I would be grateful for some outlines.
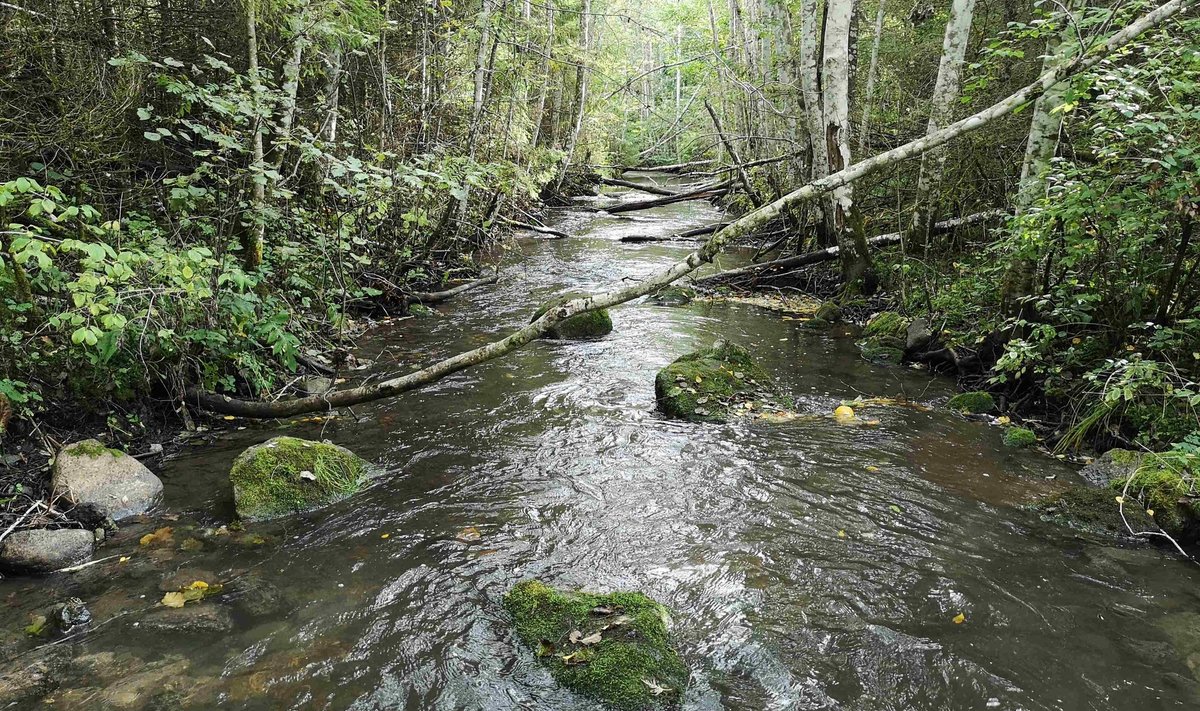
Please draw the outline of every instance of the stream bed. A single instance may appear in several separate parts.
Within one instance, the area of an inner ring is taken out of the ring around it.
[[[227,473],[235,454],[277,432],[253,423],[166,463],[164,516],[127,526],[96,555],[125,556],[70,575],[0,582],[0,628],[20,654],[0,665],[8,685],[38,685],[16,709],[594,709],[595,703],[559,688],[511,629],[500,598],[514,584],[532,577],[563,587],[642,590],[672,608],[677,644],[693,675],[681,705],[687,709],[1156,709],[1197,707],[1200,666],[1200,569],[1157,549],[1124,547],[1045,523],[1019,505],[1075,480],[1072,469],[1043,454],[1002,447],[1000,429],[937,408],[953,391],[953,382],[911,369],[873,366],[860,358],[848,328],[818,333],[754,305],[719,302],[668,308],[637,301],[612,310],[615,332],[600,340],[574,343],[540,342],[402,397],[358,407],[336,419],[308,418],[285,432],[340,443],[389,470],[369,490],[321,511],[235,530]],[[504,261],[500,282],[439,305],[437,317],[399,321],[372,331],[360,354],[393,372],[488,342],[527,322],[537,303],[569,290],[590,290],[641,277],[685,255],[687,243],[620,244],[626,234],[669,234],[716,221],[722,215],[706,202],[687,202],[622,217],[567,208],[552,225],[575,236],[565,240],[521,239]],[[654,410],[655,371],[719,337],[747,346],[805,413],[824,415],[853,397],[905,398],[934,407],[881,406],[862,409],[874,426],[850,426],[825,416],[780,423],[691,424],[663,419]],[[36,609],[73,595],[83,600],[95,618],[89,632],[37,650],[13,642]],[[176,612],[156,607],[164,576],[224,581],[227,593]],[[172,530],[144,546],[138,539],[165,526]]]

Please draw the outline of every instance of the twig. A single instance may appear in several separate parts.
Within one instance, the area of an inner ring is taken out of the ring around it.
[[[26,518],[26,517],[40,505],[41,501],[34,501],[34,503],[11,524],[0,536],[0,543]]]

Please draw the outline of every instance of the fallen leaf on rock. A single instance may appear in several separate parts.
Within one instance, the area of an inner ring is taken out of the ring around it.
[[[316,481],[317,479],[316,475],[313,472],[306,470],[299,472],[299,478],[306,481]]]
[[[586,646],[598,644],[602,641],[603,637],[601,632],[596,632],[578,640],[579,644]]]
[[[549,656],[555,652],[555,645],[547,640],[540,640],[537,651],[537,656],[542,657]]]
[[[880,472],[882,470],[877,466],[872,465],[868,465],[864,467],[867,472],[876,473]]]
[[[186,599],[184,596],[183,592],[168,592],[162,597],[161,604],[167,607],[174,608],[182,608],[186,603]]]
[[[1010,424],[1011,420],[1008,416],[1001,416],[996,418],[995,423],[999,425],[1005,425]]]
[[[650,690],[655,697],[673,691],[669,687],[661,686],[656,680],[650,679],[642,679],[642,681]]]
[[[461,541],[466,542],[475,542],[481,540],[481,533],[475,526],[469,526],[462,529],[457,533],[456,538]]]
[[[569,654],[561,657],[562,661],[568,666],[585,664],[590,660],[591,656],[587,649],[581,649]]]
[[[839,530],[837,534],[838,538],[846,538],[847,534],[845,530]]]
[[[839,420],[851,420],[855,418],[855,411],[850,406],[842,405],[835,409],[834,413],[834,417]]]
[[[41,635],[45,628],[47,623],[47,617],[43,615],[38,615],[32,618],[31,624],[25,627],[24,632],[30,636],[37,636]]]
[[[901,507],[895,504],[889,505],[889,509],[894,513],[900,514],[902,511]]]
[[[589,614],[600,616],[605,616],[612,615],[620,609],[605,605],[593,607]]]
[[[965,622],[965,614],[960,613],[955,616],[952,620],[955,624],[961,624]]]

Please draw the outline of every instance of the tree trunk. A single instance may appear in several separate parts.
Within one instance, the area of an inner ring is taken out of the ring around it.
[[[590,48],[590,28],[591,0],[583,0],[580,16],[581,42],[582,53],[576,73],[575,110],[573,122],[565,149],[565,155],[554,188],[555,193],[559,193],[571,166],[578,143],[586,113],[588,78],[585,66],[587,54]]]
[[[961,72],[971,28],[975,0],[953,0],[950,14],[945,31],[942,55],[932,98],[927,133],[934,133],[951,122],[960,91]],[[906,254],[924,253],[927,247],[929,233],[934,217],[934,208],[942,179],[947,154],[943,148],[923,154],[918,180],[911,228],[905,244]]]
[[[672,265],[636,283],[612,291],[576,298],[551,309],[524,327],[502,339],[437,362],[412,373],[353,388],[296,399],[265,402],[240,400],[193,388],[186,393],[188,402],[201,408],[226,414],[260,418],[284,417],[310,412],[325,411],[389,397],[427,385],[471,366],[509,353],[546,333],[554,325],[577,314],[614,306],[656,291],[713,261],[728,243],[780,217],[786,209],[818,198],[823,194],[941,146],[965,134],[980,129],[1018,109],[1068,77],[1092,67],[1136,37],[1190,7],[1196,0],[1171,0],[1134,21],[1087,54],[1048,73],[991,106],[938,131],[889,150],[798,189],[746,215],[712,235],[703,245]]]
[[[829,173],[836,173],[851,165],[849,105],[850,100],[855,0],[827,0],[821,69],[823,126]],[[872,288],[870,256],[862,229],[861,220],[857,218],[852,189],[848,184],[832,191],[827,197],[825,207],[825,226],[836,237],[844,285],[849,291],[858,288],[861,279],[866,276],[865,286],[869,292]]]
[[[858,149],[860,155],[864,155],[866,151],[870,114],[873,105],[878,69],[878,59],[885,13],[886,0],[879,0],[873,31],[872,43],[865,94],[863,101],[859,134]]]
[[[808,180],[818,180],[828,175],[829,161],[824,132],[821,90],[820,40],[819,25],[817,16],[818,0],[802,0],[801,12],[800,63],[800,83],[810,156],[808,175]],[[829,233],[822,227],[819,231],[819,242],[828,247]]]
[[[242,240],[242,253],[243,268],[248,272],[258,272],[263,260],[265,228],[263,212],[265,205],[265,166],[263,136],[263,128],[257,120],[252,128],[251,146],[252,166],[250,173],[252,192],[249,215],[243,217],[244,229]],[[259,68],[257,33],[257,0],[247,0],[246,9],[248,52],[247,59],[252,91],[252,103],[256,115],[265,88],[262,83]]]
[[[551,63],[553,54],[555,26],[555,13],[553,0],[547,0],[546,12],[547,20],[547,36],[545,44],[542,69],[540,75],[542,80],[538,93],[538,98],[531,117],[533,131],[530,146],[536,148],[539,144],[542,137],[542,126],[544,119],[547,97],[552,77]]]

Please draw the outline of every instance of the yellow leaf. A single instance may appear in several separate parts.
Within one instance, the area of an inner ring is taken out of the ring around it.
[[[880,472],[882,470],[878,467],[873,465],[868,465],[864,468],[867,472],[876,473]]]
[[[227,421],[232,421],[236,419],[236,417],[231,415],[227,415],[222,418]]]
[[[167,607],[176,608],[180,608],[184,606],[186,601],[182,592],[168,592],[162,597],[161,604]]]
[[[1120,505],[1124,503],[1124,499],[1123,496],[1116,496],[1115,499],[1116,503]]]
[[[461,529],[456,536],[457,539],[464,542],[473,542],[481,540],[481,533],[475,526],[469,526],[468,527]]]
[[[838,538],[846,538],[847,536],[846,531],[844,530],[839,530],[837,534]]]
[[[855,411],[850,406],[842,405],[835,409],[834,416],[839,419],[853,419],[855,416]]]
[[[960,613],[955,616],[952,620],[955,624],[960,624],[964,623],[966,618],[964,614],[960,612]]]
[[[198,580],[191,583],[188,587],[192,589],[196,589],[203,590],[209,588],[209,584],[202,580]]]
[[[1083,341],[1079,338],[1077,337],[1072,339],[1072,344],[1077,345],[1081,343]]]
[[[143,536],[139,539],[140,546],[148,546],[154,544],[166,544],[171,542],[173,537],[173,529],[170,527],[163,527],[151,533]]]
[[[995,419],[996,424],[1002,425],[1006,425],[1010,424],[1011,420],[1008,416],[1001,416]]]
[[[1146,512],[1149,516],[1153,517],[1154,515],[1154,510],[1152,509],[1147,509]]]
[[[125,563],[129,561],[131,559],[127,556],[121,556],[118,562],[121,563]]]
[[[702,378],[700,375],[696,375],[694,381],[698,384],[702,383]]]
[[[385,534],[381,534],[380,538],[382,539],[386,539],[390,538],[390,534],[388,533],[383,533]]]
[[[155,540],[155,536],[152,534],[146,534],[139,539],[139,544],[143,546],[147,546]]]

